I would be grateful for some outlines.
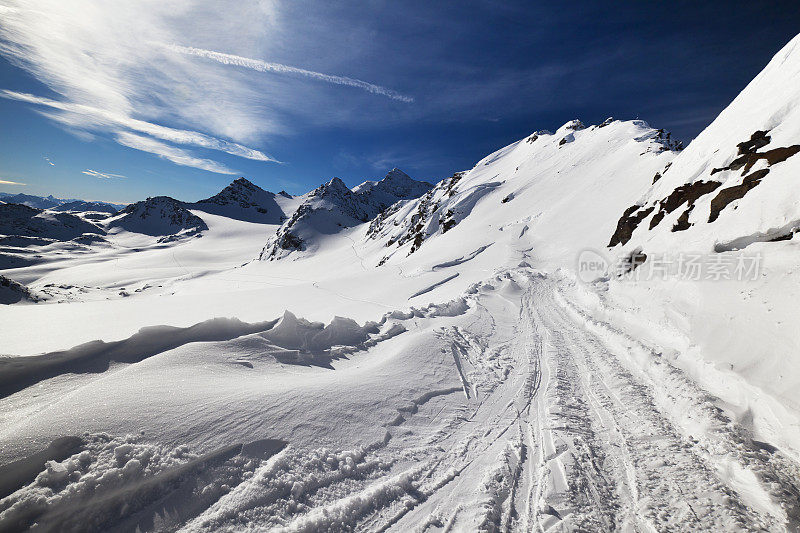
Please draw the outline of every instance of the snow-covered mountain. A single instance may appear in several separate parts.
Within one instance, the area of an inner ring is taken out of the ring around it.
[[[0,193],[0,199],[5,203],[14,203],[21,204],[40,209],[53,209],[59,211],[72,211],[76,212],[89,211],[100,211],[112,213],[116,212],[123,208],[125,204],[116,204],[105,202],[101,202],[87,201],[75,199],[67,199],[57,198],[51,195],[45,197],[18,193],[14,194],[10,193]]]
[[[394,169],[385,179],[350,189],[337,178],[300,197],[269,193],[238,179],[204,208],[160,196],[131,206],[108,222],[107,242],[89,250],[75,242],[49,242],[35,249],[39,263],[5,268],[0,276],[0,310],[0,466],[0,495],[0,530],[78,530],[283,531],[797,531],[800,521],[800,264],[795,225],[800,218],[800,193],[793,183],[800,165],[800,36],[789,43],[727,109],[685,150],[666,132],[639,120],[569,121],[552,133],[541,129],[429,187]],[[256,213],[269,217],[272,199],[288,218],[280,225],[248,221]],[[686,255],[699,258],[700,278],[674,270]],[[759,262],[746,277],[723,277],[742,260]],[[155,240],[141,235],[198,234],[204,238]],[[18,254],[17,246],[5,243],[6,254]]]
[[[191,208],[239,220],[268,224],[281,224],[287,217],[281,205],[286,200],[288,195],[278,195],[264,190],[243,177],[235,180],[216,195],[189,205]],[[287,198],[291,201],[291,195]]]
[[[113,214],[117,213],[124,206],[103,202],[76,200],[70,200],[72,201],[67,201],[51,208],[50,209],[54,211],[67,212],[99,212]]]
[[[381,264],[393,257],[399,259],[417,251],[430,239],[447,236],[451,241],[469,242],[472,247],[486,231],[480,227],[500,227],[514,222],[525,223],[541,246],[539,256],[567,263],[574,261],[574,252],[582,247],[601,247],[614,225],[609,216],[615,208],[639,197],[649,186],[652,175],[671,161],[676,153],[663,130],[651,129],[643,120],[621,121],[610,119],[599,125],[586,127],[578,120],[569,121],[553,133],[539,131],[484,158],[470,171],[457,173],[443,180],[419,199],[390,207],[372,221],[366,234],[369,239],[378,242],[384,251]],[[490,238],[480,244],[491,244]]]
[[[433,185],[427,182],[414,180],[398,168],[393,168],[383,179],[374,181],[366,181],[352,189],[355,194],[363,198],[365,202],[375,206],[379,212],[401,200],[418,198],[431,189]]]
[[[302,203],[263,248],[260,258],[272,260],[284,257],[294,251],[304,251],[313,252],[327,236],[339,233],[342,228],[353,227],[371,220],[388,207],[398,202],[415,198],[432,188],[431,184],[414,180],[395,167],[380,182],[367,181],[352,190],[347,187],[341,179],[335,178],[306,195]]]
[[[170,197],[161,196],[150,198],[130,205],[121,211],[118,216],[108,219],[107,228],[120,228],[130,232],[166,238],[174,238],[198,234],[208,228],[205,222],[186,208],[183,203]]]
[[[623,213],[609,245],[623,244],[625,249],[642,248],[645,254],[677,248],[702,252],[745,248],[749,244],[790,238],[800,227],[800,190],[795,183],[800,170],[800,101],[800,38],[795,38],[773,58],[767,66],[715,120],[670,165],[659,172],[652,187]]]
[[[60,199],[50,195],[46,197],[25,194],[23,193],[0,193],[0,198],[6,203],[16,203],[25,205],[39,209],[46,209],[58,206],[66,202],[75,201],[72,199]]]
[[[0,204],[0,235],[18,237],[32,237],[42,239],[63,241],[73,239],[87,233],[105,233],[100,227],[75,215],[68,213],[60,213],[39,209],[16,203]]]

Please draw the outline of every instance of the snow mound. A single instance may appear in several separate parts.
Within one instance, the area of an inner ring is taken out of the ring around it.
[[[35,356],[0,358],[0,399],[43,380],[64,374],[95,373],[107,371],[112,362],[123,363],[135,363],[183,345],[193,342],[223,341],[267,330],[274,325],[276,321],[262,322],[252,324],[243,322],[237,319],[220,317],[212,319],[184,328],[169,326],[151,326],[143,328],[127,339],[112,342],[94,341],[79,345],[69,349]]]
[[[276,199],[276,195],[262,189],[245,178],[241,177],[232,182],[219,193],[209,198],[191,204],[192,208],[213,214],[244,221],[268,224],[280,224],[286,219],[286,215]]]
[[[318,322],[311,322],[298,318],[290,312],[286,311],[275,327],[261,336],[284,348],[313,352],[325,350],[337,345],[357,345],[367,340],[369,333],[377,332],[374,324],[368,324],[362,327],[350,318],[335,317],[328,326]]]
[[[0,304],[12,304],[22,302],[37,302],[43,299],[43,296],[32,291],[26,286],[4,276],[0,275]]]
[[[147,199],[130,205],[121,211],[119,215],[108,220],[107,228],[119,228],[131,232],[153,236],[173,238],[194,235],[208,229],[205,222],[186,208],[183,203],[170,197],[162,196]]]
[[[20,204],[8,203],[0,205],[0,234],[7,236],[32,237],[62,241],[66,241],[80,236],[85,233],[105,233],[100,227],[72,214],[46,211]]]

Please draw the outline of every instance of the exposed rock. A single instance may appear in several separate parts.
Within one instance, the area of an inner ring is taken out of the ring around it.
[[[714,181],[699,181],[682,185],[676,188],[670,195],[659,202],[659,210],[652,218],[650,224],[649,229],[653,229],[667,214],[671,213],[685,203],[689,204],[687,209],[692,209],[696,200],[720,187],[722,183]]]
[[[749,191],[757,186],[765,176],[769,173],[769,169],[761,169],[750,174],[744,177],[742,183],[738,185],[720,190],[716,197],[711,200],[711,210],[708,222],[714,222],[718,217],[721,211],[732,202],[745,196]]]
[[[645,217],[649,215],[656,207],[652,206],[642,209],[640,205],[633,205],[627,209],[619,220],[616,229],[609,242],[608,247],[612,247],[620,244],[624,245],[631,239],[633,231],[635,230]]]

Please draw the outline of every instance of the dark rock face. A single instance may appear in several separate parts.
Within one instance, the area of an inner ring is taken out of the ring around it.
[[[659,224],[667,214],[671,213],[684,204],[688,204],[686,211],[679,218],[677,223],[673,228],[673,232],[688,228],[688,218],[697,199],[713,191],[722,185],[719,181],[700,181],[677,187],[670,195],[650,206],[632,206],[625,211],[619,221],[615,232],[612,236],[608,246],[612,247],[618,244],[626,244],[631,238],[633,232],[644,219],[658,207],[658,210],[650,221],[649,229],[652,229]]]
[[[737,146],[739,155],[744,154],[751,153],[769,144],[771,140],[771,137],[767,135],[767,131],[758,130],[751,135],[751,139],[738,144]]]
[[[769,172],[769,167],[784,161],[800,152],[800,145],[781,147],[761,152],[757,152],[771,143],[771,138],[766,131],[758,130],[751,135],[750,139],[737,144],[737,156],[727,166],[712,169],[711,176],[721,172],[742,170],[742,184],[721,189],[711,201],[709,223],[716,221],[724,208],[736,200],[744,197],[747,193],[758,185]],[[711,193],[722,187],[723,181],[705,181],[701,180],[677,187],[665,198],[649,206],[631,206],[621,217],[609,243],[609,248],[618,244],[625,244],[631,239],[633,231],[652,210],[658,208],[649,225],[649,229],[654,229],[667,215],[687,203],[687,207],[681,214],[671,229],[672,232],[683,231],[691,227],[689,218],[696,201],[703,196]],[[748,174],[759,160],[765,160],[768,167]],[[653,184],[661,178],[662,173],[656,173]],[[668,164],[663,173],[670,168]]]
[[[714,222],[718,218],[721,211],[732,202],[745,196],[749,191],[757,186],[765,176],[769,173],[769,169],[763,169],[754,172],[744,177],[743,182],[739,185],[722,189],[711,202],[711,210],[708,222]]]
[[[795,145],[777,148],[763,152],[757,152],[757,150],[766,146],[771,142],[771,137],[767,135],[767,131],[758,130],[752,134],[750,140],[737,144],[737,148],[739,157],[735,158],[728,166],[719,168],[714,168],[711,173],[712,175],[719,172],[743,169],[742,173],[745,174],[761,159],[766,160],[769,166],[779,163],[800,152],[800,145]]]
[[[627,209],[619,220],[615,231],[610,240],[608,247],[612,247],[620,244],[624,245],[631,239],[633,231],[635,230],[645,217],[649,215],[655,208],[655,206],[651,206],[647,208],[641,209],[641,206],[633,205]]]
[[[651,220],[649,229],[653,229],[667,214],[671,213],[686,202],[688,204],[687,211],[691,211],[697,199],[713,191],[723,184],[715,181],[699,181],[692,183],[679,186],[666,198],[659,201],[659,211],[655,214]]]

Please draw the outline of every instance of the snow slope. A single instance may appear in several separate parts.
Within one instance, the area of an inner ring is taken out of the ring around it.
[[[797,203],[783,170],[796,164],[790,149],[800,124],[796,78],[800,61],[795,38],[704,133],[684,150],[668,134],[641,121],[610,120],[589,127],[574,119],[552,133],[540,130],[427,189],[392,171],[383,182],[366,182],[351,191],[337,178],[302,197],[272,196],[288,219],[280,225],[248,222],[254,204],[229,192],[218,198],[243,211],[223,216],[162,198],[131,209],[180,234],[205,224],[201,238],[166,240],[110,225],[109,241],[85,253],[51,244],[39,250],[41,262],[2,271],[4,276],[55,297],[38,304],[0,306],[0,334],[7,357],[0,359],[0,466],[0,517],[0,529],[123,530],[241,531],[796,531],[800,525],[800,402],[798,395],[797,252],[793,238],[734,241],[793,218]],[[731,280],[646,275],[664,254],[701,253],[704,261],[735,257],[740,251],[763,253],[763,263],[754,278]],[[708,222],[714,197],[763,169],[758,182]],[[232,191],[260,193],[241,182]],[[613,270],[617,256],[628,261]]]

